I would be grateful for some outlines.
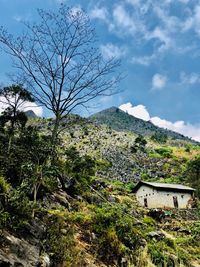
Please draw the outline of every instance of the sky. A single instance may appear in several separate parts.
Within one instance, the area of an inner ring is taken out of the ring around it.
[[[86,115],[113,106],[117,106],[130,114],[145,120],[150,120],[156,125],[179,132],[200,141],[200,107],[199,103],[200,91],[200,1],[196,0],[97,0],[16,0],[8,1],[0,0],[0,24],[6,28],[12,33],[19,33],[22,28],[22,21],[37,21],[37,8],[50,9],[57,9],[62,1],[72,7],[83,8],[89,16],[98,36],[98,46],[104,58],[108,59],[114,57],[121,60],[120,71],[124,74],[124,78],[119,85],[120,94],[109,97],[102,97],[96,104],[96,109],[93,108],[85,113]],[[11,72],[11,59],[0,50],[0,82],[5,84],[8,78],[5,74]],[[42,112],[41,108],[38,114]]]

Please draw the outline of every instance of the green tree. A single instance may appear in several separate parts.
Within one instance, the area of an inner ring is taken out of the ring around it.
[[[200,156],[197,157],[189,162],[187,168],[186,173],[188,182],[196,189],[196,193],[200,198]]]
[[[8,155],[10,151],[14,134],[17,127],[24,128],[27,121],[27,118],[25,114],[22,110],[23,106],[25,102],[34,102],[33,98],[29,92],[20,85],[11,85],[13,86],[4,87],[0,89],[0,97],[1,95],[0,101],[4,106],[5,104],[5,108],[0,117],[1,129],[4,129],[5,125],[8,123],[7,127],[9,135]]]
[[[168,134],[159,133],[161,132],[157,132],[155,133],[151,136],[151,140],[156,142],[159,143],[166,143],[168,138],[167,135]]]
[[[145,138],[141,135],[138,135],[140,136],[136,137],[134,144],[130,147],[131,152],[134,153],[135,153],[139,150],[143,152],[145,151],[145,149],[147,142]]]

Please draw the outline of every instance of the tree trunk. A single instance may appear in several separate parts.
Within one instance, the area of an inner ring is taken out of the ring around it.
[[[12,132],[9,137],[8,150],[8,154],[10,157],[11,148],[12,146],[13,134]]]
[[[56,115],[56,116],[53,129],[51,139],[52,155],[52,157],[55,156],[56,152],[56,146],[58,135],[58,131],[60,123],[61,117],[60,113],[59,113],[57,114]]]
[[[38,191],[37,185],[34,185],[34,190],[33,195],[34,193],[33,198],[33,203],[32,218],[36,217],[35,216],[35,210],[37,202],[37,189]]]

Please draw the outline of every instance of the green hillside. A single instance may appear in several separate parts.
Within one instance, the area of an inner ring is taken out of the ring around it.
[[[142,136],[135,132],[126,129],[117,131],[106,125],[94,123],[91,119],[82,118],[77,115],[71,115],[64,118],[61,125],[63,131],[58,140],[56,153],[51,160],[50,134],[53,126],[53,119],[34,118],[29,120],[26,126],[17,128],[15,134],[12,138],[12,145],[9,151],[9,133],[5,127],[1,133],[0,146],[1,150],[0,165],[1,172],[0,187],[0,266],[16,266],[27,267],[31,266],[80,267],[84,266],[93,267],[151,267],[156,266],[183,267],[198,266],[200,262],[200,225],[199,208],[188,210],[181,210],[175,209],[162,211],[166,216],[161,219],[157,217],[152,217],[150,210],[139,206],[132,190],[137,181],[141,180],[183,184],[193,186],[197,189],[195,194],[199,194],[200,147],[196,144],[178,139],[155,140],[151,138],[151,131],[145,136],[145,129]]]
[[[154,125],[153,123],[144,121],[144,120],[136,118],[137,117],[132,116],[116,107],[112,107],[110,108],[102,111],[92,115],[92,116],[88,117],[93,121],[99,124],[104,124],[109,126],[113,129],[117,131],[126,131],[124,130],[130,131],[134,133],[139,134],[146,136],[152,136],[153,134],[157,134],[166,135],[170,138],[174,140],[176,140],[176,139],[190,142],[195,143],[195,141],[191,140],[191,139],[180,134],[166,129],[160,128]]]

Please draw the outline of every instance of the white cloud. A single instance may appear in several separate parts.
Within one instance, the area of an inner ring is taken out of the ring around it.
[[[35,103],[30,102],[26,101],[28,102],[24,102],[22,106],[21,104],[20,110],[26,111],[31,110],[36,114],[36,115],[41,117],[43,113],[43,111],[42,107],[40,107]],[[0,113],[5,110],[8,106],[7,101],[4,97],[0,97]]]
[[[197,4],[194,9],[192,14],[187,18],[183,24],[183,32],[186,31],[193,29],[197,34],[200,38],[200,26],[199,28],[200,24],[200,5],[198,4]]]
[[[100,7],[102,8],[95,6],[97,7],[93,7],[95,8],[91,10],[89,16],[90,14],[90,18],[95,19],[100,19],[104,21],[107,21],[108,12],[106,8],[104,7]]]
[[[178,121],[174,122],[174,123],[160,118],[158,117],[153,117],[152,119],[151,117],[151,122],[155,125],[159,127],[171,130],[179,133],[189,137],[197,141],[200,141],[200,125],[197,124],[193,125],[189,123],[185,123],[184,121]]]
[[[137,27],[133,19],[122,5],[118,5],[114,7],[113,12],[113,23],[110,24],[110,30],[114,30],[116,31],[120,30],[120,32],[124,34],[128,33],[133,34],[137,31]]]
[[[170,36],[169,37],[169,32],[160,28],[161,27],[157,27],[151,32],[146,33],[145,37],[147,40],[156,39],[160,41],[161,43],[158,49],[158,52],[162,52],[168,49],[172,46],[172,40]]]
[[[150,120],[150,116],[145,106],[144,105],[140,105],[134,106],[130,103],[126,103],[128,104],[122,104],[122,105],[118,107],[125,112],[126,112],[131,115],[135,117],[143,120],[148,121]]]
[[[200,83],[200,74],[196,73],[194,73],[186,74],[185,72],[181,72],[180,75],[180,77],[181,83],[186,84],[195,85],[193,84]]]
[[[155,60],[155,54],[154,54],[150,56],[133,57],[132,56],[131,63],[136,64],[142,65],[145,66],[149,66],[151,63],[154,58]]]
[[[163,75],[156,73],[158,74],[155,74],[152,78],[152,90],[160,90],[164,88],[166,84],[167,80],[167,77]]]
[[[134,106],[130,103],[126,103],[119,106],[120,109],[135,117],[142,119],[145,121],[150,121],[155,125],[162,128],[171,130],[179,133],[189,137],[197,141],[200,141],[200,126],[199,124],[195,124],[193,125],[189,123],[185,123],[184,121],[179,121],[173,122],[157,117],[151,117],[148,111],[144,105],[140,105]]]
[[[43,113],[43,111],[42,107],[39,107],[36,103],[26,102],[25,102],[22,107],[22,110],[25,111],[32,110],[37,116],[41,117]]]
[[[124,47],[120,47],[115,45],[111,43],[109,43],[105,45],[101,45],[100,48],[102,54],[104,58],[109,59],[113,58],[118,59],[122,57],[126,54],[126,48]]]

